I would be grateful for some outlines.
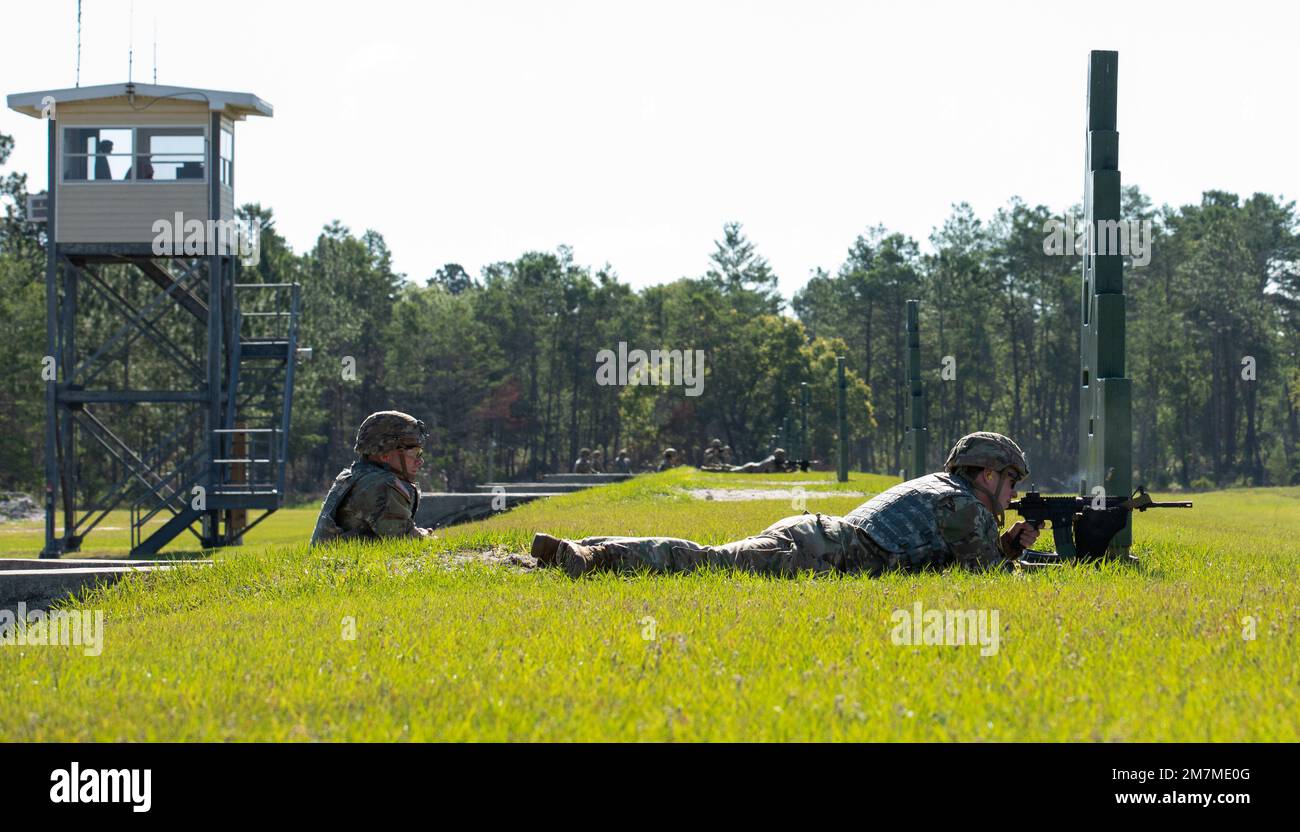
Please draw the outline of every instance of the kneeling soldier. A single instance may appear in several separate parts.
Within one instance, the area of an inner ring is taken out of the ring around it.
[[[1008,565],[1038,538],[1038,529],[1022,521],[1000,536],[998,532],[1006,507],[1015,496],[1015,483],[1029,475],[1022,451],[1011,439],[995,433],[975,433],[959,439],[949,455],[943,473],[930,474],[898,485],[872,498],[846,517],[805,514],[782,519],[755,536],[720,546],[704,546],[689,540],[669,538],[591,537],[574,542],[536,534],[531,551],[540,563],[561,566],[574,578],[596,569],[682,571],[705,565],[731,567],[768,574],[791,575],[804,570],[819,572],[865,572],[874,576],[890,570],[919,571],[958,565],[976,570]]]
[[[419,488],[414,478],[423,460],[422,445],[427,435],[424,424],[410,415],[396,411],[381,411],[369,415],[359,428],[354,445],[358,458],[338,475],[322,506],[311,542],[312,546],[335,540],[427,536],[431,530],[416,526],[414,519],[419,502]]]

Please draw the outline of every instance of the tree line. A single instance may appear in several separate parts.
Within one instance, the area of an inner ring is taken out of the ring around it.
[[[260,258],[239,280],[304,286],[300,342],[314,353],[298,366],[289,458],[289,489],[301,497],[319,495],[350,458],[356,427],[369,411],[393,408],[419,415],[432,430],[423,484],[438,490],[567,470],[582,447],[603,449],[607,460],[626,446],[637,464],[653,464],[668,445],[696,464],[714,436],[731,446],[738,461],[765,455],[776,441],[804,457],[832,462],[836,438],[836,357],[847,358],[851,466],[894,474],[901,468],[907,412],[905,301],[921,300],[922,348],[932,470],[960,434],[982,429],[1005,432],[1025,447],[1038,482],[1064,489],[1078,474],[1080,258],[1046,253],[1047,223],[1074,214],[1014,199],[986,219],[959,203],[923,248],[916,240],[880,225],[863,230],[834,270],[816,269],[788,303],[777,292],[777,275],[738,223],[724,224],[705,271],[634,291],[611,266],[584,266],[567,246],[490,263],[476,275],[450,262],[415,280],[396,272],[382,234],[328,224],[309,251],[295,253],[277,231],[272,208],[245,204],[238,215],[261,226]],[[1157,208],[1131,186],[1124,193],[1124,217],[1152,223],[1150,263],[1126,268],[1128,376],[1133,379],[1134,480],[1159,488],[1300,483],[1300,237],[1294,201],[1205,191],[1199,204]],[[40,364],[45,345],[44,230],[22,220],[26,178],[12,173],[0,178],[0,312],[7,324],[0,380],[0,489],[41,490],[44,413]],[[632,377],[644,383],[609,384],[599,356],[638,349],[703,353],[702,384],[696,389],[654,372]],[[137,341],[105,373],[113,386],[166,386],[174,365]],[[85,299],[80,343],[98,343],[121,321],[113,302]],[[132,405],[127,432],[144,444],[166,432],[170,417],[148,405]],[[203,354],[193,327],[176,316],[158,324],[175,342]],[[123,299],[143,304],[152,288],[106,265],[103,280],[121,279]],[[808,436],[800,447],[801,383],[808,387]],[[0,135],[0,167],[13,146]]]

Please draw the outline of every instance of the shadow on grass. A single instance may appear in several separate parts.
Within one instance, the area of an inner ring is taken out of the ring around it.
[[[170,561],[187,561],[211,558],[215,552],[221,549],[196,549],[193,550],[168,551],[156,554],[136,557],[129,555],[123,558],[107,558],[104,560],[129,560]]]

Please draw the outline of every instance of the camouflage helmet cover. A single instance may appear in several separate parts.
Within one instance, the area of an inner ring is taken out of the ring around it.
[[[722,443],[720,439],[715,438],[710,441],[710,447],[717,448],[722,448]]]
[[[665,449],[664,453],[664,457],[675,456],[677,452],[674,448],[668,447],[670,448]]]
[[[1019,480],[1027,479],[1029,473],[1025,456],[1019,446],[1009,438],[1001,434],[989,432],[977,432],[961,437],[953,447],[944,466],[944,470],[949,473],[963,466],[972,466],[1000,471],[1011,467],[1016,473]]]
[[[422,445],[427,436],[427,431],[423,422],[405,413],[397,411],[382,411],[373,413],[363,421],[357,432],[354,449],[360,455],[376,455],[403,448],[416,447]]]
[[[773,456],[775,457],[782,458],[786,456],[786,451],[782,448],[778,447],[773,450]]]

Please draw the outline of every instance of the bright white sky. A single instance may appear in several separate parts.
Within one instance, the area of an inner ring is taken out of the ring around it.
[[[878,222],[924,241],[962,199],[985,218],[1014,194],[1060,211],[1081,199],[1086,66],[1089,49],[1119,50],[1120,168],[1158,203],[1192,203],[1209,188],[1296,196],[1300,191],[1296,5],[1270,2],[1087,3],[649,2],[315,2],[134,0],[135,80],[150,81],[153,24],[157,19],[159,83],[253,92],[275,106],[275,116],[238,125],[236,199],[272,206],[280,230],[300,253],[332,219],[384,233],[399,270],[420,281],[448,261],[472,271],[527,250],[572,245],[579,263],[611,266],[636,287],[702,274],[724,221],[739,220],[778,273],[787,298],[816,266],[837,269],[855,236]],[[74,84],[76,0],[0,0],[5,37],[0,95]],[[80,82],[87,85],[125,81],[131,0],[85,0]],[[27,172],[34,190],[45,188],[43,124],[3,108],[0,129],[18,142],[9,168]]]

